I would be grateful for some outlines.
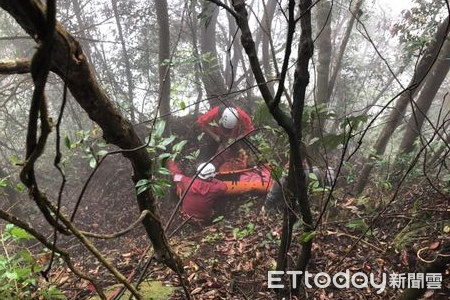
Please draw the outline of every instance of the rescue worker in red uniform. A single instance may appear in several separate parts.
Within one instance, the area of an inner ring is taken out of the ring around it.
[[[224,149],[227,145],[229,139],[237,139],[246,135],[255,129],[251,120],[251,119],[245,111],[238,107],[221,107],[217,106],[197,118],[197,123],[207,134],[207,145],[201,148],[199,159],[202,161],[207,161],[218,152]],[[226,151],[228,152],[221,157],[211,162],[218,168],[228,157],[232,157],[246,144],[242,143],[239,143]]]
[[[210,163],[203,163],[198,166],[197,171],[198,176],[189,187],[193,177],[183,175],[173,161],[168,161],[168,167],[173,176],[173,180],[182,191],[189,189],[182,203],[181,210],[185,216],[199,221],[206,222],[210,221],[212,219],[214,212],[213,207],[215,201],[227,191],[227,187],[224,182],[215,178],[216,170],[214,166]]]

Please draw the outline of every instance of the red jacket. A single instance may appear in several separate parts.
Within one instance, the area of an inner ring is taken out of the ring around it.
[[[214,133],[222,137],[231,138],[235,139],[250,132],[254,130],[252,122],[250,118],[245,111],[238,107],[235,107],[238,113],[238,125],[231,130],[226,130],[223,126],[219,125],[219,121],[221,117],[218,105],[204,114],[198,117],[197,121],[198,125],[204,128],[208,128]],[[211,125],[211,123],[216,125]]]
[[[190,187],[182,203],[182,212],[189,216],[202,220],[206,220],[212,217],[213,213],[213,205],[215,200],[226,193],[227,187],[225,183],[219,180],[214,178],[210,180],[203,180],[199,178],[196,178]],[[192,178],[181,174],[181,173],[175,164],[171,161],[168,162],[168,167],[174,176],[174,180],[179,187],[184,191],[188,188]]]

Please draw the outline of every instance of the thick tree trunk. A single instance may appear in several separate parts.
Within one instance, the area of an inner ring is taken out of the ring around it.
[[[91,50],[83,39],[90,38],[91,38],[88,33],[84,30],[81,30],[83,26],[87,26],[83,16],[82,11],[79,0],[72,0],[72,2],[74,13],[76,19],[78,24],[78,28],[80,29],[80,36],[82,40],[80,43],[82,46],[87,56],[90,63],[93,64],[94,62],[92,59]]]
[[[272,44],[272,30],[271,32],[272,23],[275,11],[277,5],[277,1],[267,1],[267,4],[264,5],[264,13],[261,26],[262,32],[262,59],[265,76],[269,80],[277,78],[277,67],[274,68],[272,64],[276,64],[276,60],[273,60],[274,56]],[[269,82],[268,86],[272,94],[275,94],[274,86],[275,82]]]
[[[29,73],[30,71],[30,60],[16,59],[18,60],[8,60],[0,61],[0,74],[20,74]]]
[[[348,23],[345,33],[338,51],[330,79],[328,87],[328,98],[331,98],[332,92],[333,92],[336,80],[341,68],[342,62],[343,57],[354,25],[355,20],[360,14],[360,8],[364,0],[358,0],[355,4],[354,9],[352,9],[352,15]]]
[[[227,90],[225,86],[225,81],[221,72],[220,65],[216,48],[216,27],[219,9],[216,5],[207,1],[203,1],[202,12],[203,17],[200,24],[201,42],[202,66],[203,72],[202,77],[207,96],[211,101],[209,102],[213,105],[217,105],[217,101],[214,101],[215,98],[226,94]]]
[[[316,84],[316,90],[315,104],[319,106],[320,109],[329,103],[329,80],[332,48],[331,39],[331,3],[328,1],[322,1],[317,4],[317,17],[316,21],[317,31],[317,37],[315,45],[317,49],[318,57]],[[312,126],[312,138],[320,138],[323,134],[323,130],[325,126],[325,119],[319,119],[321,118],[320,114],[316,114]],[[320,144],[316,143],[309,153],[317,164],[321,156],[319,149]]]
[[[450,152],[449,148],[450,142],[450,134],[447,134],[446,137],[445,141],[443,141],[443,143],[434,153],[428,161],[427,164],[430,166],[434,166],[438,161],[442,159],[442,160],[445,164],[445,158],[448,158],[448,153]],[[445,135],[447,131],[450,127],[450,123],[448,120],[447,122],[447,126],[444,126],[442,133],[445,137]]]
[[[198,48],[198,40],[197,36],[198,28],[198,20],[197,22],[198,17],[197,12],[194,8],[189,16],[189,22],[191,31],[192,39],[193,53],[193,57],[200,58],[200,52]],[[194,76],[195,80],[195,84],[197,92],[197,99],[195,103],[195,108],[194,113],[197,114],[199,113],[199,107],[203,96],[203,92],[202,83],[200,75],[202,72],[202,66],[200,62],[196,62],[194,66],[195,68]]]
[[[120,15],[118,9],[116,0],[111,1],[116,23],[123,54],[123,59],[125,66],[125,72],[127,83],[127,99],[128,111],[130,115],[131,121],[133,124],[136,120],[135,114],[134,97],[134,85],[130,61],[127,49],[125,40],[123,34],[122,26],[120,20]]]
[[[170,90],[171,82],[170,65],[168,62],[170,58],[170,39],[169,20],[167,0],[157,0],[155,3],[159,32],[159,102],[159,111],[161,116],[163,116],[163,120],[169,120],[171,108],[170,105]],[[169,127],[165,128],[169,133],[170,131]]]
[[[398,126],[408,104],[417,92],[425,77],[433,65],[438,56],[442,46],[448,34],[449,26],[449,18],[447,17],[439,26],[434,38],[428,46],[418,64],[414,74],[408,86],[399,97],[393,110],[392,109],[385,126],[383,128],[373,148],[377,157],[384,154],[387,144],[393,133]],[[370,154],[361,172],[355,190],[356,194],[360,194],[368,183],[369,177],[374,165],[370,162],[373,156]]]
[[[318,57],[316,88],[316,104],[325,104],[329,102],[328,91],[331,57],[332,48],[331,41],[331,3],[328,1],[322,1],[317,4],[317,19],[316,23],[317,27],[317,34],[318,34],[315,45],[317,49]]]
[[[302,120],[305,101],[306,89],[309,83],[310,76],[308,66],[313,54],[312,27],[311,24],[311,10],[312,0],[301,0],[299,5],[301,18],[300,19],[301,31],[299,48],[298,49],[298,58],[294,78],[293,105],[294,127],[297,143],[295,148],[292,148],[290,162],[294,164],[294,172],[290,177],[295,185],[291,186],[296,190],[297,199],[302,217],[304,233],[303,231],[304,236],[309,236],[313,230],[313,224],[312,216],[309,204],[305,174],[303,164],[304,155],[301,150],[300,145],[302,138]],[[311,251],[313,238],[311,237],[301,241],[302,245],[301,251],[297,259],[296,270],[305,272],[306,268],[311,257]],[[297,293],[301,288],[297,287]]]
[[[229,25],[228,32],[229,38],[228,36],[230,46],[229,47],[230,51],[227,51],[227,60],[224,74],[226,86],[227,90],[230,91],[234,89],[238,83],[236,81],[236,72],[238,65],[241,60],[242,56],[242,48],[237,42],[240,38],[241,33],[237,29],[237,27],[233,19],[228,15],[227,16],[229,21],[228,24]]]
[[[51,66],[51,70],[62,78],[76,100],[88,114],[91,119],[101,127],[106,141],[123,149],[134,150],[122,153],[130,162],[134,170],[133,179],[135,183],[142,179],[152,179],[151,169],[152,161],[145,148],[141,147],[143,143],[134,131],[131,123],[118,113],[114,106],[96,80],[84,53],[78,42],[58,23],[55,34]],[[157,210],[153,194],[150,190],[137,195],[137,199],[140,211],[148,210],[153,213],[147,216],[142,223],[154,247],[156,259],[174,270],[182,270],[182,265],[171,249],[166,238]],[[13,16],[23,29],[31,36],[39,40],[43,34],[42,27],[45,22],[45,15],[42,2],[37,0],[10,1],[6,0],[0,0],[0,6]]]
[[[247,54],[262,96],[275,120],[287,133],[290,146],[290,165],[288,179],[288,187],[293,194],[290,208],[286,210],[282,239],[277,266],[278,271],[286,268],[286,255],[291,242],[292,227],[296,218],[294,213],[291,209],[300,207],[300,212],[302,216],[306,235],[311,232],[312,220],[307,194],[302,162],[302,153],[300,152],[301,124],[306,87],[309,81],[308,65],[312,55],[313,46],[311,36],[311,17],[310,10],[311,0],[302,0],[300,4],[302,33],[301,33],[295,77],[294,90],[294,101],[291,114],[293,118],[280,109],[279,104],[285,77],[283,73],[287,69],[295,26],[295,19],[294,15],[295,5],[295,0],[289,0],[288,17],[289,27],[286,46],[285,60],[280,78],[280,87],[275,98],[270,92],[256,52],[255,45],[247,20],[248,15],[244,0],[233,0],[233,7],[236,13],[235,17],[238,25],[242,32],[241,42]],[[312,238],[303,243],[297,264],[298,268],[304,270],[309,260],[311,253]]]
[[[450,43],[446,41],[439,56],[439,57],[430,73],[427,75],[426,80],[420,93],[415,105],[412,108],[412,114],[409,120],[399,148],[399,155],[410,153],[415,149],[414,144],[418,136],[420,135],[423,123],[430,107],[439,89],[447,75],[450,69]]]

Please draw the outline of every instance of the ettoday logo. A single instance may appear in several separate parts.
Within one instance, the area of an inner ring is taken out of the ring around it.
[[[281,275],[286,275],[291,276],[291,280],[292,288],[296,288],[299,283],[297,278],[303,274],[304,285],[308,288],[313,288],[315,287],[323,289],[329,287],[332,283],[334,287],[341,289],[347,289],[351,287],[357,288],[359,289],[371,287],[375,289],[377,294],[381,294],[385,290],[387,283],[387,275],[383,272],[377,282],[373,273],[368,275],[362,272],[357,272],[351,275],[349,269],[344,272],[339,272],[331,276],[325,272],[321,272],[316,274],[309,273],[308,271],[304,272],[300,271],[268,271],[268,288],[284,288],[284,283],[283,285]]]
[[[382,273],[376,276],[372,272],[368,275],[362,272],[357,272],[351,275],[349,269],[344,272],[339,272],[331,276],[328,273],[322,272],[315,274],[299,271],[268,271],[268,287],[276,289],[285,287],[282,280],[282,276],[290,276],[291,287],[296,288],[299,283],[299,275],[303,282],[306,288],[319,288],[323,289],[329,287],[331,284],[335,287],[341,289],[347,289],[351,287],[360,289],[365,288],[375,288],[377,294],[381,294],[385,290],[387,286],[394,289],[398,288],[402,289],[406,288],[421,289],[441,289],[442,285],[443,273],[394,273],[390,274]]]

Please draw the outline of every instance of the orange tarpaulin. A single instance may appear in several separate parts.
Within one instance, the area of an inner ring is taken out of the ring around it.
[[[266,165],[262,165],[264,166],[255,167],[248,169],[239,170],[235,170],[230,172],[226,172],[227,176],[231,173],[237,176],[236,180],[229,181],[225,180],[224,181],[228,188],[226,194],[241,194],[249,192],[267,193],[270,189],[273,183],[273,181],[270,176],[270,168]],[[220,172],[216,178],[220,179]]]
[[[250,192],[267,193],[270,189],[272,185],[272,181],[264,182],[253,182],[235,181],[237,182],[231,181],[224,181],[227,186],[228,190],[227,188],[226,194],[230,194],[234,195],[238,194],[242,194]]]
[[[234,195],[243,194],[251,192],[264,194],[268,193],[273,184],[273,180],[270,176],[270,167],[266,165],[262,166],[238,170],[218,172],[216,178],[220,179],[221,175],[222,176],[236,175],[236,180],[222,180],[227,185],[227,189],[226,194]],[[181,187],[177,183],[177,194],[181,197],[183,191]]]

